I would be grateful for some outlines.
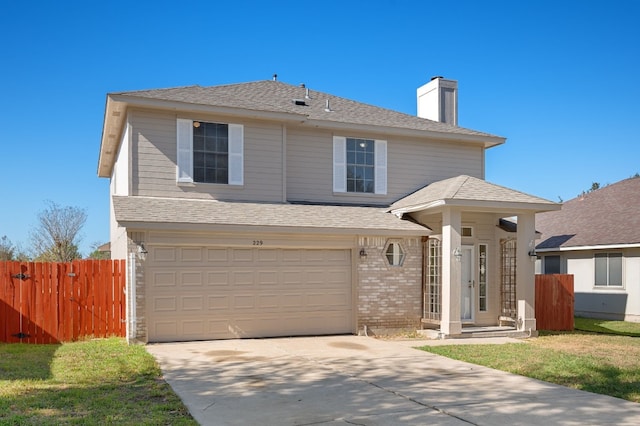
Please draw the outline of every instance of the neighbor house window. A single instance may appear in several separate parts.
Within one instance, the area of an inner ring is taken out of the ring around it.
[[[243,185],[243,126],[236,124],[218,123],[178,119],[177,124],[177,181],[183,183],[211,183],[237,185]]]
[[[622,253],[603,253],[601,254],[596,254],[594,258],[595,262],[595,286],[622,286]]]
[[[334,136],[333,141],[333,191],[347,193],[382,194],[387,194],[387,141],[379,140]]]
[[[404,251],[399,243],[395,242],[390,242],[387,247],[385,251],[385,255],[390,266],[401,266],[404,260],[405,256]]]
[[[552,255],[550,256],[544,256],[544,274],[560,274],[560,255]]]

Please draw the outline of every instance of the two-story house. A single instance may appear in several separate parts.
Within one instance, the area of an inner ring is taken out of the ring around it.
[[[501,319],[510,319],[518,329],[535,332],[533,249],[535,213],[560,208],[556,203],[485,182],[485,150],[504,143],[504,138],[457,126],[457,82],[437,77],[417,90],[418,117],[349,100],[308,88],[274,80],[208,87],[195,86],[108,94],[97,175],[110,179],[112,257],[128,259],[128,338],[145,342],[349,333],[395,328],[433,328],[444,336],[461,335],[463,325],[497,325]],[[501,218],[517,216],[517,230],[502,225]]]

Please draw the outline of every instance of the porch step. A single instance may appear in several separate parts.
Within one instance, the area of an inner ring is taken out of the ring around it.
[[[517,330],[513,327],[503,326],[490,326],[486,327],[466,327],[462,329],[462,334],[453,336],[444,336],[441,331],[437,329],[428,329],[418,330],[418,334],[422,335],[430,339],[453,339],[476,338],[506,337],[517,338],[525,338],[537,336],[537,330],[531,333],[527,331],[521,331]]]
[[[533,337],[537,336],[537,332],[520,331],[512,327],[496,326],[498,327],[475,327],[467,329],[463,328],[461,338],[479,338],[500,337],[523,338]]]

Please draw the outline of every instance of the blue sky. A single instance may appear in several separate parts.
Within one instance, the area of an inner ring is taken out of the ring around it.
[[[408,113],[416,113],[416,89],[437,74],[459,81],[459,125],[507,137],[507,143],[486,153],[486,178],[490,181],[555,201],[572,199],[595,182],[610,184],[640,172],[640,2],[632,0],[594,1],[406,1],[392,0],[299,2],[117,1],[100,2],[5,2],[0,13],[0,160],[0,233],[28,250],[28,236],[47,200],[87,209],[88,217],[80,249],[86,254],[93,243],[108,241],[108,180],[97,178],[97,162],[106,93],[111,92],[190,85],[213,85],[269,79],[276,72],[281,81]]]

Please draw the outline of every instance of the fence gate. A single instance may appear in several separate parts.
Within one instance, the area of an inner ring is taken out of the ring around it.
[[[126,277],[124,260],[81,260],[68,263],[14,262],[10,261],[0,262],[0,342],[53,343],[76,340],[85,337],[124,336],[126,324],[125,309],[125,287]]]
[[[565,274],[535,275],[535,307],[536,327],[538,330],[571,331],[574,329],[574,276]]]

